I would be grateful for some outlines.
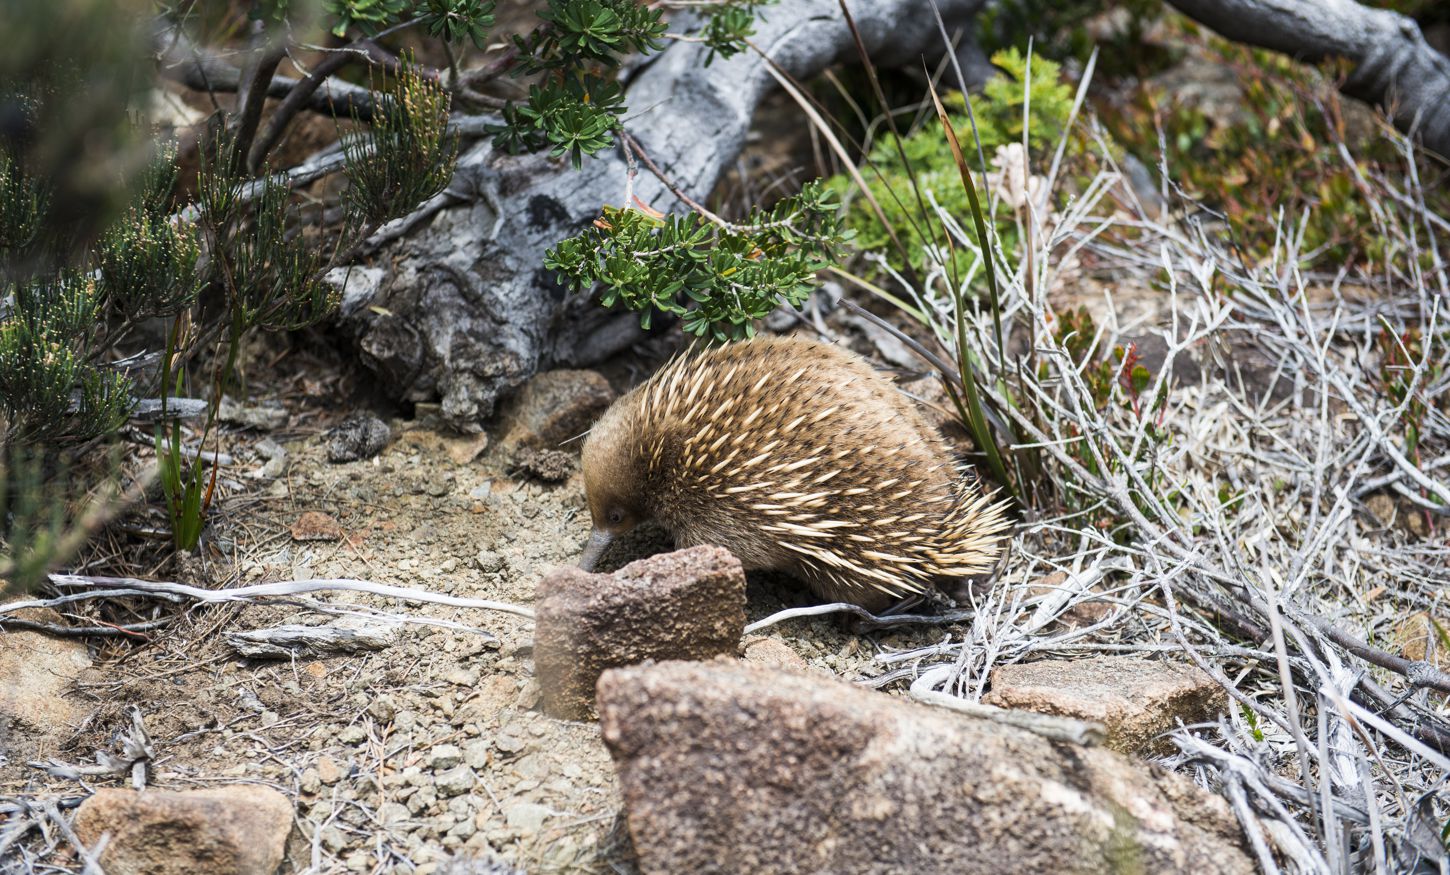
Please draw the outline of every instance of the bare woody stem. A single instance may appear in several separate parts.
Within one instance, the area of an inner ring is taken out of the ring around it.
[[[278,42],[266,46],[257,52],[248,74],[243,77],[238,97],[238,107],[239,119],[236,127],[234,148],[231,164],[234,173],[238,173],[247,166],[246,158],[259,124],[269,85],[276,70],[285,55],[285,43]]]
[[[261,166],[267,155],[277,143],[294,117],[309,104],[313,96],[327,79],[354,60],[373,61],[367,50],[371,44],[412,27],[422,20],[415,18],[388,28],[373,37],[357,40],[334,51],[316,65],[309,75],[294,86],[274,111],[265,130],[250,149],[247,159],[247,170],[253,174]]]

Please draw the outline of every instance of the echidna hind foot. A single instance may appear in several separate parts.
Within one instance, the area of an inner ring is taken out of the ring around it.
[[[879,610],[907,595],[924,592],[940,580],[980,574],[993,566],[1008,528],[1004,507],[961,480],[944,442],[911,401],[861,359],[837,347],[805,339],[761,338],[678,357],[614,404],[592,431],[583,450],[584,479],[594,531],[583,564],[588,565],[614,536],[649,518],[670,529],[678,545],[717,544],[733,552],[747,569],[784,570],[806,583],[818,597]]]

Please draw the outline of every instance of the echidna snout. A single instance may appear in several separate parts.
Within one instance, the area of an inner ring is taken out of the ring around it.
[[[640,488],[629,425],[624,421],[629,408],[616,404],[607,411],[591,430],[584,447],[582,457],[587,499],[592,525],[591,535],[578,566],[587,571],[592,571],[615,538],[629,531],[649,517]]]
[[[674,536],[677,547],[711,544],[728,548],[747,569],[780,570],[800,579],[822,598],[880,610],[904,596],[990,570],[1008,528],[1003,508],[965,481],[937,431],[927,423],[911,401],[858,357],[830,344],[795,338],[759,338],[681,356],[614,403],[592,430],[583,448],[583,470],[593,531],[580,565],[591,569],[614,538],[646,520],[655,520]]]

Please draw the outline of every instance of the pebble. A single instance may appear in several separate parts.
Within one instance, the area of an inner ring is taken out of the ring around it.
[[[435,779],[438,794],[451,797],[470,792],[476,783],[476,777],[472,770],[465,765],[460,765],[438,774]]]
[[[460,668],[451,671],[445,676],[445,680],[449,683],[457,686],[470,687],[475,686],[478,682],[478,672]]]
[[[317,768],[308,768],[302,772],[299,784],[299,790],[302,795],[315,795],[320,791],[322,783]]]
[[[435,771],[442,771],[454,768],[463,762],[463,753],[457,746],[450,744],[440,744],[432,749],[430,757],[430,766]]]
[[[380,815],[382,822],[386,825],[396,825],[409,819],[411,815],[406,805],[395,802],[387,802],[380,807]]]
[[[529,802],[518,802],[508,807],[505,816],[508,827],[522,838],[526,838],[538,832],[542,827],[545,821],[552,813],[550,809],[541,804]]]
[[[338,740],[343,744],[354,745],[362,743],[368,736],[361,726],[353,724],[342,729],[338,736]]]
[[[370,714],[377,719],[384,722],[391,722],[397,713],[396,705],[392,696],[385,694],[374,699],[367,709]]]
[[[469,767],[475,769],[483,769],[489,763],[491,743],[485,739],[480,739],[469,744],[464,751],[464,758]]]
[[[320,781],[325,784],[332,785],[338,782],[342,776],[342,771],[336,761],[327,755],[321,755],[317,761],[315,771]]]
[[[525,742],[516,736],[511,734],[504,733],[497,736],[494,740],[494,744],[500,752],[511,755],[516,754],[523,750],[525,746]]]
[[[504,558],[498,553],[492,550],[486,549],[481,549],[476,556],[476,561],[480,569],[487,573],[492,573],[500,571],[504,565]]]
[[[342,831],[333,826],[329,826],[322,829],[319,837],[322,845],[335,854],[347,846],[347,840]]]

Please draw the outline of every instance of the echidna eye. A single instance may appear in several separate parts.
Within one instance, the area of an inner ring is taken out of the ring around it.
[[[608,519],[611,524],[620,524],[623,520],[623,512],[618,509],[614,509],[609,512]]]

